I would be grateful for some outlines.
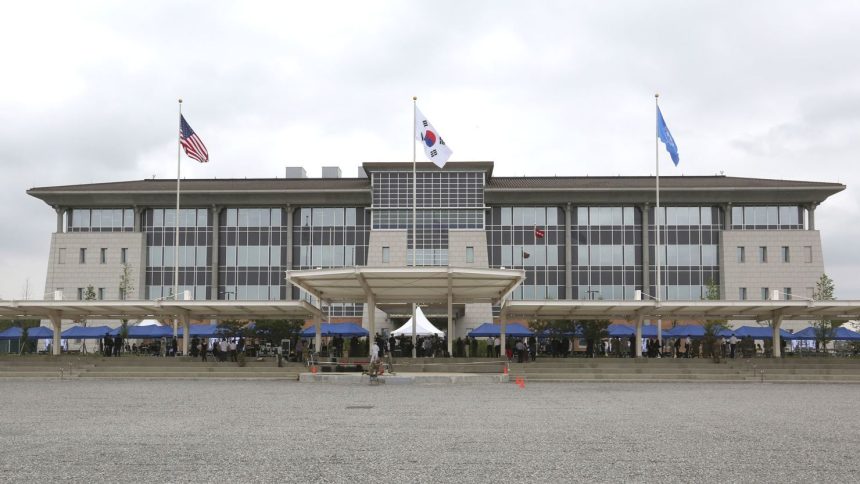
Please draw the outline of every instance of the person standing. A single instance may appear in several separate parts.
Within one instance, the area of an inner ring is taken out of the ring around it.
[[[228,344],[226,338],[222,338],[222,339],[219,345],[219,349],[220,361],[222,362],[226,361],[228,354],[229,349]]]
[[[380,347],[379,346],[376,341],[374,341],[370,349],[370,362],[368,363],[372,364],[379,360]]]
[[[235,341],[235,339],[231,339],[231,340],[228,345],[229,350],[230,354],[230,360],[233,362],[238,362],[237,345]]]
[[[112,356],[113,346],[113,338],[110,336],[105,336],[103,343],[103,349],[104,347],[103,356],[108,357]]]
[[[730,356],[733,360],[735,357],[736,348],[738,341],[738,340],[734,334],[732,334],[729,340],[730,352]]]
[[[495,356],[495,343],[494,338],[495,337],[491,336],[487,338],[487,354],[486,356],[491,358]]]
[[[114,339],[113,354],[113,356],[118,357],[120,356],[120,354],[122,347],[122,340],[121,335],[117,334]]]
[[[687,358],[691,358],[692,356],[692,342],[690,336],[685,337],[685,357]]]
[[[200,352],[202,360],[200,361],[205,362],[207,361],[207,350],[208,352],[207,343],[207,339],[203,338],[200,343]]]

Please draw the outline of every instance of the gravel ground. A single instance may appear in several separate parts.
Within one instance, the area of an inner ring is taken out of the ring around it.
[[[0,481],[149,482],[223,481],[254,482],[510,482],[573,481],[750,482],[811,481],[859,482],[860,423],[858,416],[859,385],[555,384],[443,386],[425,385],[340,385],[204,380],[200,381],[0,381]]]

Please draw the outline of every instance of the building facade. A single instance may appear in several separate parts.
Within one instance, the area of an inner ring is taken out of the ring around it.
[[[412,234],[413,181],[412,163],[365,163],[355,178],[341,178],[339,169],[325,168],[322,178],[307,178],[303,169],[288,169],[288,179],[182,180],[179,232],[176,237],[175,180],[149,180],[36,188],[27,192],[55,208],[57,221],[48,259],[45,298],[84,299],[90,285],[97,300],[172,298],[175,266],[179,264],[179,291],[199,300],[286,300],[310,297],[287,283],[286,270],[360,266],[443,266],[523,269],[527,278],[509,297],[530,300],[631,300],[638,289],[651,298],[657,295],[656,274],[659,259],[662,277],[660,292],[663,300],[697,300],[705,298],[709,284],[718,286],[723,300],[809,298],[824,267],[820,233],[815,229],[816,206],[846,187],[837,183],[723,177],[661,177],[661,209],[656,211],[654,177],[493,177],[493,162],[453,162],[440,169],[429,163],[417,164],[416,230]],[[494,317],[498,310],[486,304],[469,304],[454,308],[457,337]],[[409,317],[410,307],[378,307],[377,325],[389,329]],[[368,317],[362,305],[340,304],[325,309],[332,319],[355,320]],[[425,307],[429,318],[447,316],[447,308]]]

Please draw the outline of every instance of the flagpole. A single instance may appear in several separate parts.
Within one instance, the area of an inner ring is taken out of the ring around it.
[[[181,144],[181,134],[182,128],[181,124],[182,114],[182,98],[178,99],[179,111],[179,130],[180,136],[177,137],[177,179],[176,202],[175,225],[174,242],[175,246],[174,255],[174,300],[179,301],[178,292],[179,256],[179,222],[180,196]],[[178,334],[178,319],[174,319],[173,332],[174,339]]]
[[[660,236],[660,198],[659,191],[660,187],[659,180],[659,133],[655,132],[655,154],[656,188],[655,236],[656,240],[655,260],[656,264],[656,300],[659,306],[662,295],[661,287]],[[657,331],[657,337],[662,353],[662,334],[661,330],[662,320],[658,318]],[[657,122],[657,116],[659,108],[658,99],[660,94],[655,92],[655,125]]]
[[[417,244],[417,181],[416,140],[415,131],[417,123],[417,96],[413,96],[413,121],[412,130],[413,152],[413,203],[412,226],[412,240],[413,244],[412,255],[412,266],[416,268]],[[413,302],[412,309],[412,333],[411,337],[412,343],[412,357],[416,359],[417,355],[416,318],[416,302]]]

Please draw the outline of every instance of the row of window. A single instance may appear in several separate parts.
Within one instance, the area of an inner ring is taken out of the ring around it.
[[[780,290],[775,290],[771,291],[771,289],[767,287],[762,287],[760,290],[760,300],[791,300],[793,292],[791,287],[785,287]],[[749,292],[747,287],[740,287],[738,296],[739,300],[749,300]],[[813,288],[807,288],[806,290],[808,299],[812,297]]]
[[[84,232],[131,231],[134,226],[134,213],[132,209],[72,209],[68,223],[68,230],[71,232]]]
[[[78,264],[84,264],[88,263],[88,255],[89,253],[88,248],[79,248],[78,257]],[[60,264],[66,264],[67,262],[66,248],[58,248],[57,263]],[[107,264],[108,258],[108,248],[99,248],[99,264]],[[128,248],[120,248],[120,264],[127,264],[128,254]]]
[[[785,228],[803,228],[803,209],[797,206],[744,206],[744,207],[732,207],[732,227],[746,229],[760,229],[764,230],[768,229]]]
[[[102,300],[106,299],[107,288],[101,287],[99,288],[93,288],[93,292],[92,297],[96,300]],[[88,288],[80,287],[76,289],[76,294],[77,300],[87,300],[88,296],[87,292]],[[120,300],[125,300],[126,296],[124,288],[120,287],[118,290]],[[64,293],[64,288],[56,288],[60,293]]]
[[[768,246],[757,246],[756,259],[758,263],[768,263]],[[791,262],[791,250],[789,246],[781,246],[779,250],[779,261],[783,263],[787,263]],[[746,263],[747,261],[746,247],[742,246],[738,246],[736,249],[736,262],[741,263]],[[812,246],[803,246],[802,251],[802,256],[805,263],[812,263]]]

